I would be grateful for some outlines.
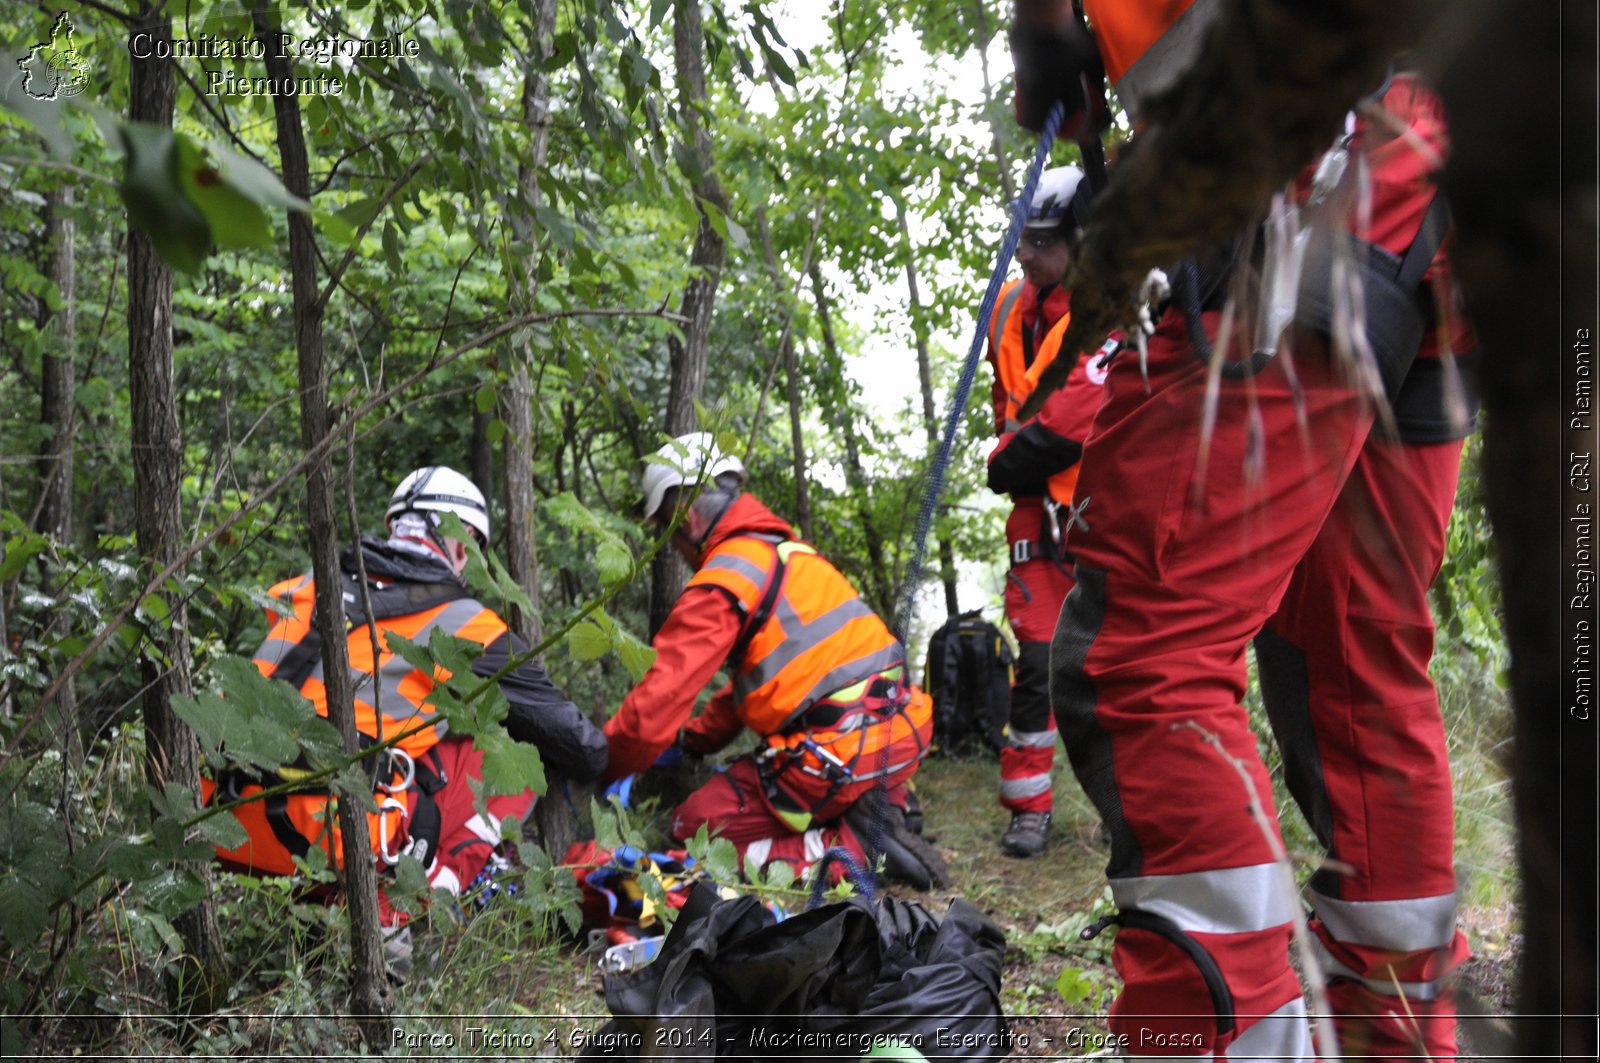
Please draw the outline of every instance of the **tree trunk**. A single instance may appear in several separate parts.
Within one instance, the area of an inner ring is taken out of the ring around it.
[[[934,402],[926,325],[923,318],[915,256],[903,205],[897,201],[897,221],[906,254],[905,270],[917,352],[919,380],[927,436],[929,441],[930,464],[940,445],[940,427]],[[953,544],[946,534],[937,534],[941,578],[948,616],[956,616],[959,612]]]
[[[540,570],[535,534],[536,498],[534,487],[533,352],[529,343],[513,345],[511,374],[504,405],[507,428],[504,461],[507,512],[505,544],[508,571],[531,600],[532,614],[513,605],[509,619],[511,629],[532,647],[542,640]],[[547,163],[550,83],[539,64],[533,62],[526,73],[522,93],[523,114],[533,136],[528,156],[517,175],[523,204],[510,214],[520,242],[526,243],[525,269],[513,298],[525,312],[533,309],[538,282],[539,240],[533,209],[542,201],[537,179]],[[540,799],[532,813],[540,839],[549,853],[564,853],[574,836],[574,826],[566,802]],[[556,21],[556,0],[535,0],[533,45],[539,57],[549,54]],[[551,790],[560,785],[551,775]]]
[[[172,326],[173,274],[144,234],[130,225],[128,248],[128,354],[136,537],[140,554],[154,569],[164,568],[180,555],[185,528],[181,505],[182,449],[176,412]],[[199,796],[199,745],[194,733],[171,711],[171,697],[192,693],[192,663],[184,595],[162,592],[167,602],[167,624],[150,626],[152,649],[140,661],[147,749],[146,772],[149,782],[159,789],[172,782]],[[182,976],[169,984],[169,994],[181,1010],[212,1011],[221,1004],[228,979],[208,864],[191,868],[206,886],[202,901],[173,922],[188,951]],[[173,62],[154,58],[130,64],[130,119],[166,127],[172,126],[176,90]],[[139,24],[148,27],[160,55],[160,41],[172,39],[170,21],[150,6],[140,11]]]
[[[40,323],[42,329],[53,320],[56,334],[43,355],[41,373],[41,425],[48,433],[45,462],[41,472],[39,530],[65,544],[71,540],[73,508],[75,365],[76,328],[74,188],[65,183],[50,194],[47,200],[45,241],[49,247],[48,275],[60,295],[60,308],[53,313],[44,309]]]
[[[487,499],[489,491],[496,482],[495,461],[495,448],[489,437],[490,426],[495,419],[495,410],[479,410],[474,407],[469,460],[469,476],[484,491]]]
[[[716,173],[710,133],[703,120],[708,101],[705,87],[704,36],[699,0],[677,0],[674,13],[674,58],[680,118],[693,161],[692,188],[697,201],[698,228],[690,259],[691,275],[685,287],[680,312],[686,319],[682,338],[670,337],[671,377],[663,430],[674,438],[696,428],[695,405],[702,393],[711,322],[717,287],[725,257],[725,243],[710,222],[707,210],[726,211],[728,198]],[[660,628],[688,577],[688,566],[672,551],[663,551],[652,566],[650,625],[652,633]]]
[[[895,612],[899,604],[895,584],[886,559],[883,538],[867,502],[869,487],[862,464],[856,428],[850,403],[846,399],[833,412],[837,419],[833,427],[844,442],[846,453],[845,473],[865,541],[870,570],[864,583],[875,608],[893,630],[896,626]],[[841,377],[845,375],[843,361],[831,323],[831,314],[821,270],[814,264],[809,273],[827,358]]]
[[[354,717],[353,685],[348,656],[337,539],[337,515],[331,459],[325,452],[306,468],[306,515],[315,590],[315,621],[319,632],[329,720],[339,729],[346,755],[359,753],[360,745]],[[343,791],[337,805],[343,845],[343,893],[351,924],[353,1006],[370,1044],[387,1035],[393,1003],[385,973],[377,899],[377,884],[362,795]],[[317,277],[317,257],[311,217],[305,212],[288,214],[290,272],[298,368],[302,445],[308,452],[323,442],[331,430],[322,331],[323,308]],[[273,100],[283,181],[289,192],[303,199],[310,199],[309,165],[297,95],[274,95]],[[265,64],[269,77],[286,83],[293,75],[287,55],[275,49],[278,28],[264,3],[253,11],[255,26],[266,52]]]
[[[1525,1058],[1596,1058],[1595,835],[1585,810],[1595,807],[1595,720],[1576,712],[1581,650],[1592,643],[1593,612],[1573,602],[1579,515],[1593,512],[1593,490],[1572,471],[1573,452],[1594,455],[1594,415],[1581,415],[1577,398],[1593,377],[1597,309],[1594,252],[1595,10],[1588,4],[1524,6],[1480,5],[1480,16],[1439,83],[1452,123],[1453,152],[1443,183],[1456,224],[1452,254],[1480,342],[1480,370],[1487,426],[1482,465],[1496,540],[1515,708],[1513,791],[1518,820],[1523,930],[1516,1049]],[[1516,151],[1507,151],[1506,130],[1516,129]],[[1556,106],[1564,80],[1566,106]],[[1567,43],[1587,41],[1581,54]]]
[[[787,398],[791,433],[792,463],[795,488],[795,519],[803,538],[809,542],[816,542],[809,499],[807,459],[802,428],[802,412],[799,375],[792,327],[786,327],[783,334],[780,354],[785,366]],[[756,210],[757,228],[765,263],[773,292],[787,291],[772,243],[765,207]],[[791,319],[794,310],[790,308]]]
[[[47,197],[45,239],[49,248],[47,272],[59,295],[59,309],[52,313],[42,303],[41,331],[54,322],[54,340],[46,347],[41,366],[41,425],[48,434],[41,474],[38,530],[67,546],[73,537],[76,319],[74,188],[66,182]],[[65,685],[57,696],[55,710],[59,717],[64,751],[70,765],[82,765],[83,753],[75,679]],[[55,581],[47,573],[45,586],[48,592],[56,590]],[[63,622],[59,611],[53,623]]]

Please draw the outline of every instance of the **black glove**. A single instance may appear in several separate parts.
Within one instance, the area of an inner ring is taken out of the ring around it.
[[[1097,134],[1110,125],[1110,114],[1104,91],[1104,68],[1093,37],[1084,25],[1073,22],[1063,27],[1016,25],[1009,34],[1016,84],[1014,107],[1016,121],[1029,131],[1040,132],[1053,105],[1060,100],[1066,107],[1059,135],[1064,138],[1081,139]]]

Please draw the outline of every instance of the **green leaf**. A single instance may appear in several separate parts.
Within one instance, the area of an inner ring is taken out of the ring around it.
[[[312,214],[314,223],[329,240],[343,247],[348,247],[356,241],[356,230],[338,213],[315,209]]]
[[[176,140],[177,168],[180,188],[206,218],[213,245],[225,248],[256,247],[272,247],[272,228],[265,212],[259,204],[242,193],[206,162],[199,148],[186,137],[179,135]]]
[[[496,734],[475,736],[474,743],[483,753],[483,779],[487,791],[492,794],[517,794],[529,789],[539,794],[545,792],[546,781],[541,758],[537,748],[531,744],[513,740],[502,731]]]
[[[620,661],[628,672],[634,683],[640,682],[657,657],[657,651],[637,638],[630,632],[619,625],[615,637],[615,647]]]
[[[592,614],[575,625],[568,633],[566,638],[568,649],[575,659],[586,662],[596,660],[604,656],[611,650],[612,638],[606,627],[597,618],[598,614]]]
[[[0,528],[5,534],[3,556],[0,560],[0,583],[9,582],[31,559],[47,549],[49,545],[48,539],[25,528],[20,523],[6,520]]]
[[[627,578],[632,574],[633,554],[620,540],[609,538],[600,543],[595,553],[595,565],[603,583],[610,584]]]
[[[139,884],[134,892],[152,910],[169,920],[173,919],[192,908],[204,898],[206,890],[203,880],[189,868],[178,867],[165,869],[159,874]]]
[[[217,814],[200,821],[195,828],[204,839],[214,846],[226,850],[236,849],[248,843],[250,839],[249,833],[238,819],[233,814]]]
[[[43,932],[49,923],[49,907],[52,900],[35,885],[15,875],[0,879],[0,933],[13,948],[19,950],[33,943]]]
[[[234,657],[222,657],[215,664],[226,699],[208,693],[195,698],[173,697],[173,709],[209,746],[221,748],[230,762],[247,767],[272,771],[298,760],[303,749],[312,763],[327,763],[342,757],[342,742],[333,726],[318,715],[313,704],[286,683],[262,676],[253,662]]]
[[[178,177],[179,158],[178,137],[172,130],[142,123],[124,123],[119,128],[125,155],[124,174],[119,189],[131,222],[150,239],[158,254],[174,268],[187,272],[198,270],[211,246],[211,234],[205,216],[185,194]]]
[[[785,861],[777,860],[768,864],[764,871],[763,877],[766,885],[774,889],[787,889],[794,883],[795,879],[794,871],[791,865]]]
[[[335,215],[354,231],[372,221],[383,207],[383,200],[378,197],[369,197],[355,202],[337,211]]]
[[[223,180],[242,196],[257,204],[292,211],[310,212],[312,208],[310,204],[289,192],[275,173],[255,160],[216,144],[211,150],[217,158]]]
[[[738,852],[732,842],[725,838],[718,837],[710,841],[707,847],[703,865],[708,875],[719,884],[730,885],[739,882]]]

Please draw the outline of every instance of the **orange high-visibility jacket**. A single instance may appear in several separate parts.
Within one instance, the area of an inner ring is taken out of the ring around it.
[[[346,641],[352,673],[359,677],[355,692],[356,727],[363,735],[386,739],[405,732],[398,745],[415,760],[437,743],[445,731],[429,698],[436,676],[417,669],[389,648],[387,638],[392,633],[425,645],[436,630],[486,647],[507,632],[506,624],[497,614],[466,594],[465,589],[442,585],[422,585],[435,589],[434,601],[419,600],[417,610],[388,617],[375,601],[378,658],[374,668],[372,634],[365,624],[352,628]],[[309,574],[276,584],[269,593],[288,602],[293,612],[276,620],[253,660],[263,675],[294,680],[303,672],[297,688],[326,717],[327,699],[320,650],[313,638],[314,585]],[[438,679],[449,679],[449,673],[440,669]]]
[[[756,617],[765,598],[770,600],[767,618],[749,637],[741,656],[733,662],[733,708],[745,726],[765,737],[784,730],[824,697],[846,702],[880,673],[903,665],[904,653],[900,643],[836,568],[807,544],[767,536],[737,535],[714,545],[687,586],[716,587],[735,598],[745,617]]]
[[[1023,315],[1017,305],[1023,292],[1024,279],[1009,281],[1002,289],[989,328],[989,350],[997,381],[997,429],[1002,432],[1014,432],[1022,427],[1016,416],[1018,410],[1035,388],[1041,372],[1058,356],[1071,315],[1066,313],[1047,330],[1037,343],[1031,364],[1025,356]],[[1075,464],[1048,477],[1048,491],[1054,500],[1063,504],[1071,503],[1080,468]]]

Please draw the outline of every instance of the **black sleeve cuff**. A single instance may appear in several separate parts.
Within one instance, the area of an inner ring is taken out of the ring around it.
[[[1031,422],[1015,433],[1008,443],[988,463],[987,484],[991,491],[1003,494],[1031,495],[1044,493],[1048,478],[1074,465],[1081,458],[1082,447],[1079,442],[1058,435],[1036,422]]]

